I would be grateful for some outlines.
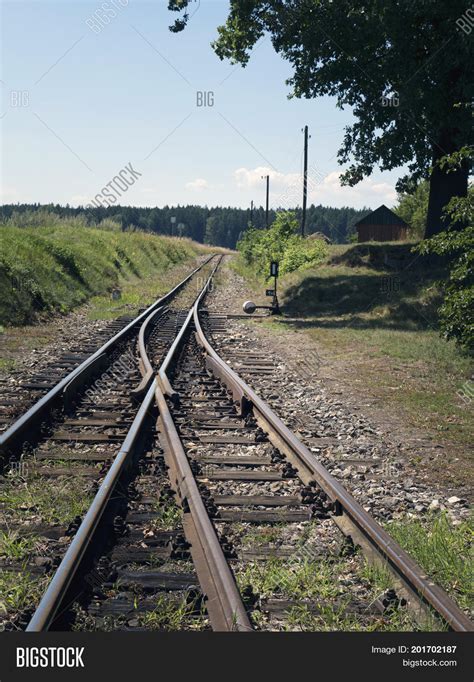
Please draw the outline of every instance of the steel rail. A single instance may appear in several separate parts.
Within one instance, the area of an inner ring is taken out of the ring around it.
[[[143,430],[154,404],[157,380],[153,378],[146,395],[116,456],[63,558],[46,590],[25,631],[36,632],[48,630],[56,617],[57,612],[61,604],[99,525],[111,496],[120,477],[130,463],[139,443]],[[194,270],[181,284],[188,281],[200,268],[211,260],[212,256],[199,267]],[[149,322],[156,311],[146,317],[145,324]],[[149,311],[149,309],[140,316],[141,320]],[[141,334],[142,344],[146,334]],[[169,297],[172,292],[168,293],[162,300]],[[171,291],[175,292],[179,285]]]
[[[179,496],[183,513],[183,527],[186,536],[191,545],[191,553],[201,586],[207,597],[207,608],[214,631],[252,631],[252,627],[233,575],[224,554],[215,530],[202,499],[193,473],[166,401],[165,394],[173,401],[177,403],[178,395],[172,387],[167,374],[169,368],[189,331],[195,310],[205,294],[220,263],[219,259],[175,339],[159,369],[155,397],[159,413],[158,426],[169,470],[171,485]]]
[[[3,460],[7,459],[8,452],[17,445],[25,433],[30,433],[35,423],[37,424],[56,403],[61,401],[63,394],[70,382],[77,380],[81,374],[86,372],[90,365],[106,353],[110,353],[120,341],[124,340],[132,330],[154,311],[166,303],[200,270],[215,256],[211,255],[202,264],[197,267],[185,278],[166,294],[156,301],[104,344],[89,357],[62,379],[10,426],[0,437],[0,467]]]
[[[112,493],[121,475],[136,449],[142,430],[153,404],[156,381],[153,381],[124,441],[82,522],[64,556],[25,631],[36,632],[48,630],[69,587],[89,546]]]
[[[179,496],[183,514],[183,527],[185,535],[191,546],[190,550],[201,587],[207,598],[206,605],[213,631],[252,631],[252,627],[233,575],[227,562],[217,536],[202,499],[196,482],[161,388],[157,386],[155,392],[155,398],[159,413],[158,425],[162,438],[171,484]]]
[[[157,310],[153,311],[147,318],[141,327],[139,332],[138,339],[139,365],[139,369],[142,376],[142,380],[138,386],[131,392],[135,395],[140,395],[146,392],[154,376],[153,368],[146,352],[146,338],[150,331],[149,328],[151,322],[162,312],[166,310],[165,306],[160,306]]]
[[[472,631],[474,627],[473,623],[444,591],[426,576],[424,572],[411,558],[332,475],[316,459],[308,449],[290,430],[273,411],[238,374],[224,362],[210,344],[202,328],[199,317],[199,303],[205,293],[203,293],[194,308],[194,322],[197,340],[207,355],[206,363],[209,369],[229,387],[243,412],[251,406],[257,419],[272,440],[287,453],[295,457],[295,464],[307,483],[314,479],[336,506],[336,514],[345,515],[375,550],[377,554],[382,555],[409,590],[440,615],[453,631]]]

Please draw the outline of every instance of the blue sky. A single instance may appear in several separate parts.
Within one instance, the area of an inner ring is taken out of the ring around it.
[[[394,204],[394,184],[403,170],[374,174],[354,188],[340,188],[336,154],[342,140],[344,126],[352,120],[350,109],[340,111],[331,97],[314,100],[290,100],[285,79],[291,75],[291,67],[274,52],[269,37],[260,41],[246,69],[220,61],[209,46],[227,13],[227,0],[202,0],[192,8],[196,10],[185,31],[176,35],[167,30],[175,15],[166,10],[167,1],[115,0],[108,3],[64,0],[60,2],[2,2],[2,164],[1,201],[86,204],[129,162],[142,175],[120,200],[124,204],[151,206],[192,203],[248,207],[252,198],[257,205],[264,203],[264,173],[271,176],[271,206],[300,204],[303,137],[301,127],[309,124],[310,201],[335,206],[376,207],[382,203]],[[213,106],[197,106],[198,92],[212,93]],[[116,17],[99,14],[104,4]]]

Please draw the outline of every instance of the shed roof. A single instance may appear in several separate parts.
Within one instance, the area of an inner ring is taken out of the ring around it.
[[[407,223],[390,209],[383,204],[381,206],[355,223],[356,226],[361,225],[389,225],[408,226]]]

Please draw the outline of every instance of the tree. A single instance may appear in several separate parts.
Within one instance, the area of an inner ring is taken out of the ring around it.
[[[259,276],[269,279],[270,263],[277,260],[280,264],[280,274],[285,274],[300,268],[313,266],[323,261],[327,255],[327,247],[324,240],[304,238],[298,234],[300,222],[293,211],[279,211],[271,225],[268,229],[256,229],[252,227],[247,230],[237,244],[237,248],[241,254],[245,263],[251,266]]]
[[[474,188],[470,187],[466,197],[453,197],[445,209],[456,229],[451,228],[421,242],[415,249],[422,254],[435,254],[447,259],[449,274],[447,281],[441,283],[444,293],[444,301],[439,311],[441,331],[447,339],[451,338],[470,353],[474,355]],[[443,163],[447,169],[456,168],[459,162],[459,155],[455,154],[445,158]],[[460,154],[465,157],[468,153],[464,151]]]
[[[464,0],[416,0],[291,0],[230,0],[230,11],[225,25],[218,27],[218,39],[212,44],[218,56],[246,66],[252,48],[265,33],[269,32],[275,50],[291,63],[294,71],[288,83],[292,88],[292,96],[310,98],[326,95],[336,96],[338,107],[351,106],[356,119],[355,123],[347,127],[339,156],[340,163],[354,160],[343,176],[343,183],[353,185],[372,172],[375,165],[386,171],[408,163],[409,174],[398,181],[397,191],[411,191],[421,179],[429,179],[430,185],[426,237],[447,228],[449,217],[443,210],[452,198],[466,196],[470,166],[465,158],[450,175],[439,161],[472,142],[470,107],[473,91],[471,72],[473,45],[464,16],[470,5]],[[171,29],[178,32],[185,27],[191,0],[169,0],[169,9],[183,13]]]
[[[398,205],[393,209],[410,227],[410,237],[422,238],[425,231],[428,210],[429,188],[429,182],[423,181],[417,185],[416,190],[411,193],[400,193],[398,196]]]

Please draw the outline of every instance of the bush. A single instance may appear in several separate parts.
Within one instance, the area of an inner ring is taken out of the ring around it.
[[[288,240],[280,265],[282,274],[293,271],[300,268],[309,267],[325,260],[328,253],[328,249],[326,243],[322,240],[317,239],[307,240],[296,236]]]
[[[398,204],[394,209],[395,213],[401,217],[409,226],[409,238],[421,239],[425,233],[425,229],[428,209],[429,185],[428,181],[422,181],[417,186],[413,194],[403,193],[398,194]]]
[[[444,291],[444,302],[439,311],[441,330],[447,339],[453,338],[456,343],[471,352],[474,352],[474,277],[473,273],[474,261],[474,226],[470,225],[463,230],[448,230],[420,243],[416,249],[423,254],[434,254],[450,257],[450,271],[448,281],[442,284]]]
[[[82,228],[88,226],[88,219],[83,215],[63,217],[58,214],[43,208],[35,210],[17,211],[13,211],[12,216],[2,223],[7,226],[20,228],[53,227],[57,226]]]
[[[248,229],[238,243],[237,248],[241,254],[246,264],[252,266],[259,276],[268,276],[271,261],[278,261],[280,265],[280,274],[285,274],[299,268],[311,266],[323,261],[327,257],[328,251],[327,245],[323,240],[305,239],[297,235],[299,226],[294,214],[295,213],[280,211],[270,228],[265,230],[258,230],[252,227]]]

